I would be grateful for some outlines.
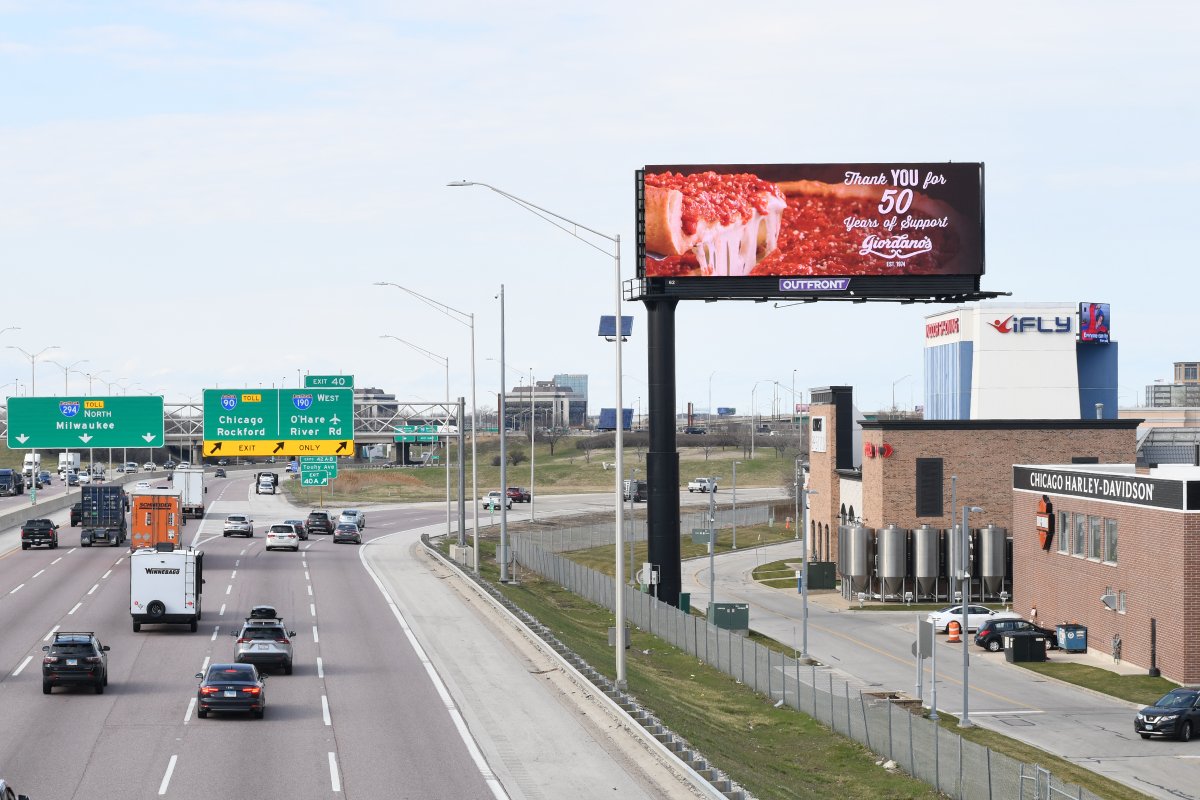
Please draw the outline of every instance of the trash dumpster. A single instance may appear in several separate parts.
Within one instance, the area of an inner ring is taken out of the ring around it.
[[[1011,663],[1028,662],[1046,662],[1046,638],[1043,634],[1030,632],[1019,632],[1004,635],[1004,647],[1006,660]]]
[[[679,596],[678,609],[685,613],[690,613],[690,592],[681,592]]]
[[[744,603],[713,603],[708,606],[707,621],[718,628],[746,633],[749,627],[749,605]]]
[[[1087,630],[1086,626],[1075,624],[1061,624],[1056,626],[1057,642],[1059,648],[1068,653],[1081,653],[1087,651]]]

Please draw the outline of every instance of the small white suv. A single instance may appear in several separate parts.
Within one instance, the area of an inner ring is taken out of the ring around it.
[[[300,538],[295,526],[289,523],[277,523],[271,525],[266,533],[265,550],[270,550],[276,548],[298,551]]]
[[[254,664],[260,666],[274,666],[282,668],[285,674],[293,674],[293,647],[290,640],[297,633],[285,630],[281,618],[266,619],[250,617],[246,619],[240,630],[230,634],[237,637],[234,662]]]

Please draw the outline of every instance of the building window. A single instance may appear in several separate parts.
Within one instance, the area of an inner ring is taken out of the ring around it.
[[[1198,380],[1198,366],[1195,364],[1184,364],[1184,371],[1183,380],[1188,381],[1194,381]]]
[[[916,458],[916,516],[921,517],[940,517],[944,515],[943,502],[943,458]]]
[[[1085,550],[1086,528],[1087,520],[1085,515],[1076,513],[1075,517],[1074,538],[1072,552],[1075,556],[1080,556],[1084,555]]]
[[[1117,554],[1117,537],[1118,529],[1117,520],[1113,519],[1105,519],[1105,561],[1113,563],[1117,563],[1118,559]]]
[[[1099,560],[1102,555],[1102,518],[1095,516],[1088,516],[1089,536],[1089,545],[1088,554],[1090,558]]]
[[[1069,539],[1072,531],[1071,522],[1071,516],[1070,512],[1059,512],[1059,522],[1058,529],[1056,533],[1058,541],[1058,552],[1065,554],[1069,552]]]
[[[1118,592],[1117,599],[1117,609],[1118,613],[1126,613],[1126,590],[1122,590]]]

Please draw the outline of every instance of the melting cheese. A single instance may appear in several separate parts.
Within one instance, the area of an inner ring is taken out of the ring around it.
[[[768,199],[766,214],[752,212],[749,219],[728,225],[707,225],[699,234],[697,243],[692,247],[702,274],[706,276],[747,276],[760,259],[776,249],[781,225],[782,212],[786,205],[786,201],[773,196]]]

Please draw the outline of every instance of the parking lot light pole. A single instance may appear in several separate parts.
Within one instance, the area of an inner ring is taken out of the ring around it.
[[[801,659],[809,659],[807,646],[808,640],[808,619],[809,615],[808,600],[809,580],[808,576],[809,568],[809,551],[808,496],[819,492],[803,488],[801,490],[804,496],[802,501],[803,521],[802,547],[803,555],[801,578],[802,616],[802,630]]]
[[[983,513],[982,507],[964,505],[962,511],[961,565],[958,565],[961,571],[963,590],[962,610],[963,678],[963,707],[959,727],[966,728],[975,727],[969,718],[968,694],[969,688],[969,655],[968,618],[970,575],[968,571],[969,563],[969,550],[968,513]]]
[[[474,573],[479,575],[479,550],[478,541],[479,519],[479,503],[477,479],[477,433],[478,423],[477,419],[478,409],[476,391],[475,317],[474,313],[464,312],[393,282],[377,281],[374,285],[389,286],[402,290],[441,312],[455,321],[468,326],[470,330],[471,352],[471,441],[473,529]]]
[[[462,180],[447,184],[455,187],[478,186],[491,190],[596,250],[612,258],[614,267],[615,321],[615,384],[617,424],[615,433],[614,518],[615,570],[614,574],[615,656],[616,683],[623,688],[626,684],[625,641],[626,637],[624,608],[626,583],[623,554],[623,519],[624,515],[623,482],[624,477],[623,434],[622,309],[622,297],[620,247],[620,236],[604,234],[486,183]],[[611,252],[584,237],[581,231],[612,244]]]

